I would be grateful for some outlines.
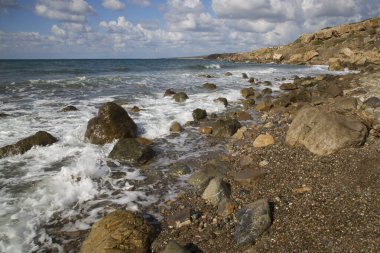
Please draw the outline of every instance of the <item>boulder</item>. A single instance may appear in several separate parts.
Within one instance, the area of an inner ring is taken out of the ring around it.
[[[306,52],[303,57],[304,62],[305,61],[309,61],[315,57],[319,56],[319,54],[316,50],[313,50]]]
[[[223,75],[227,76],[231,76],[234,75],[230,72],[227,72]]]
[[[273,106],[273,102],[270,100],[265,100],[263,101],[262,101],[255,106],[255,110],[258,111],[269,111]]]
[[[155,229],[140,216],[129,211],[120,210],[116,210],[99,221],[92,226],[90,233],[82,246],[80,252],[85,253],[146,253],[150,252],[150,245],[155,233]]]
[[[118,105],[112,102],[109,102],[102,105],[99,109],[97,116],[89,120],[85,134],[85,138],[91,143],[101,145],[112,142],[116,139],[123,138],[133,138],[137,136],[137,126],[133,120],[129,116],[125,109]]]
[[[288,62],[292,64],[294,64],[299,63],[303,61],[303,55],[298,53],[298,54],[291,55],[289,60]]]
[[[78,109],[74,106],[71,105],[67,106],[61,109],[63,110],[60,111],[65,112],[74,111],[78,111]]]
[[[226,108],[228,106],[228,102],[226,98],[222,97],[220,97],[216,99],[213,101],[223,103]]]
[[[307,106],[303,106],[297,113],[293,121],[289,127],[286,138],[286,143],[291,146],[300,145],[304,146],[313,153],[319,155],[328,155],[340,149],[350,147],[357,147],[363,145],[368,134],[368,131],[366,126],[356,118],[352,116],[347,116],[330,111],[325,108],[319,108]]]
[[[236,215],[237,220],[237,224],[236,229],[234,233],[234,237],[236,242],[238,246],[243,246],[248,245],[254,243],[261,234],[262,234],[270,227],[271,223],[270,207],[268,201],[264,199],[260,199],[241,208]]]
[[[261,93],[263,95],[269,95],[273,93],[271,92],[273,92],[271,88],[266,88],[262,90]]]
[[[137,113],[141,111],[142,110],[138,107],[137,106],[133,106],[131,109],[132,112]]]
[[[249,77],[249,81],[248,79],[249,83],[253,83],[252,84],[256,81],[255,80],[252,76],[250,79]]]
[[[175,92],[171,89],[167,89],[164,94],[164,98],[166,96],[171,96],[177,93]]]
[[[58,141],[59,140],[50,134],[44,131],[38,131],[38,132],[17,142],[14,144],[8,145],[1,148],[0,149],[0,159],[9,156],[14,155],[23,154],[34,147],[35,146],[47,146],[52,144]]]
[[[194,121],[198,121],[206,118],[207,117],[207,113],[206,110],[205,110],[198,108],[194,110],[193,110],[192,114]]]
[[[246,73],[242,73],[242,78],[247,79],[248,79],[248,75]]]
[[[283,60],[284,56],[282,54],[276,53],[273,55],[273,60],[275,61],[279,61]]]
[[[255,90],[251,87],[247,88],[243,88],[241,91],[241,93],[244,98],[248,98],[248,97],[256,95],[255,94]]]
[[[233,115],[237,120],[242,121],[251,120],[253,119],[250,113],[246,111],[236,111],[238,112],[234,112]]]
[[[300,38],[301,43],[305,44],[309,44],[315,37],[315,35],[313,34],[303,34]]]
[[[336,85],[332,84],[334,85],[329,85],[325,90],[324,92],[326,96],[331,98],[335,98],[339,96],[343,96],[343,88],[335,84]]]
[[[217,86],[215,84],[206,82],[207,83],[204,83],[202,87],[206,89],[212,90],[217,88]]]
[[[216,178],[211,179],[208,185],[204,191],[202,195],[202,198],[214,206],[218,206],[219,202],[224,199],[229,197],[230,193],[230,189],[228,184],[221,179],[220,177],[216,177]]]
[[[213,135],[217,137],[229,137],[233,136],[236,132],[241,126],[241,125],[238,120],[234,119],[225,119],[227,120],[220,119],[219,121],[218,119],[213,127]]]
[[[183,129],[179,122],[174,121],[174,123],[173,121],[170,127],[170,132],[174,133],[178,133],[182,131]]]
[[[344,70],[344,65],[343,67],[341,59],[337,58],[330,58],[328,62],[328,67],[329,65],[328,69],[331,71],[337,71]]]
[[[170,241],[169,241],[164,250],[159,253],[190,253],[192,252],[188,250],[180,245],[176,242],[172,240]]]
[[[279,88],[282,90],[293,90],[297,89],[297,86],[293,83],[285,83],[281,84]]]
[[[274,139],[271,135],[267,134],[261,134],[255,139],[253,143],[253,147],[258,148],[266,147],[274,144],[275,143]]]
[[[122,164],[131,165],[141,165],[145,163],[150,160],[154,156],[154,152],[151,146],[151,141],[143,138],[121,138],[116,144],[110,153],[109,158],[117,160]]]
[[[376,108],[380,107],[380,98],[378,97],[371,97],[369,98],[363,102],[363,106],[365,107],[372,108]]]
[[[181,92],[174,94],[172,98],[177,102],[184,102],[189,98],[187,94],[184,92]]]

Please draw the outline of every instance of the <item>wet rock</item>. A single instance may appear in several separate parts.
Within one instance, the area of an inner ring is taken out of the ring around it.
[[[197,76],[201,77],[206,78],[215,78],[215,76],[208,74],[200,74]]]
[[[293,83],[284,83],[280,85],[280,89],[283,90],[293,90],[297,89],[297,86]]]
[[[177,102],[184,102],[189,98],[187,94],[184,92],[180,92],[175,94],[171,97]]]
[[[151,141],[143,138],[123,138],[118,141],[110,153],[109,158],[117,160],[122,164],[131,165],[141,165],[149,161],[154,156],[154,152],[151,146]]]
[[[263,84],[265,86],[272,86],[272,83],[269,81],[264,81]]]
[[[60,111],[65,112],[74,111],[78,111],[78,110],[75,106],[69,105],[71,106],[67,106],[61,109],[63,110]]]
[[[270,226],[271,224],[270,209],[268,201],[264,199],[261,199],[254,202],[243,207],[236,215],[237,220],[237,224],[234,236],[237,245],[242,246],[248,245],[254,243],[260,235],[264,233]]]
[[[9,116],[9,115],[5,113],[1,113],[0,111],[0,118],[4,118]]]
[[[234,75],[230,72],[227,72],[223,75],[227,76],[231,76]]]
[[[241,91],[241,95],[245,98],[249,98],[248,97],[256,95],[255,94],[255,90],[251,87],[247,88],[243,88]]]
[[[242,78],[247,79],[248,79],[248,75],[246,73],[242,73]]]
[[[173,241],[169,241],[164,250],[159,253],[191,253],[191,252],[177,243],[178,242]]]
[[[225,108],[226,107],[228,106],[228,102],[226,98],[220,97],[218,98],[213,101],[218,102],[219,102],[223,104],[224,104]]]
[[[137,106],[133,106],[131,109],[132,112],[137,113],[141,111],[142,110],[138,107]]]
[[[243,184],[250,184],[254,182],[264,175],[268,174],[268,171],[263,169],[244,169],[246,170],[239,171],[234,173],[232,176],[235,181],[240,183]]]
[[[170,127],[170,132],[174,133],[178,133],[182,131],[183,129],[179,122],[174,121],[174,123],[173,121]]]
[[[248,81],[250,82],[248,83],[254,83],[255,81],[256,80],[252,77],[251,78],[250,77]]]
[[[197,121],[204,119],[207,117],[207,113],[206,110],[205,110],[198,108],[194,110],[193,109],[192,115],[194,120]]]
[[[191,172],[191,168],[186,164],[179,162],[180,163],[176,163],[170,166],[170,175],[178,177],[183,175],[190,174]]]
[[[209,135],[213,133],[213,128],[209,126],[203,126],[205,127],[201,127],[200,126],[199,131],[201,134],[205,134]]]
[[[250,98],[243,100],[242,103],[244,107],[245,108],[247,109],[254,106],[256,102],[255,99],[251,98]]]
[[[0,149],[0,158],[4,158],[5,157],[14,155],[23,154],[34,147],[35,146],[48,146],[58,141],[59,140],[50,134],[44,131],[38,131],[38,132],[17,142],[14,144],[8,145],[1,148]]]
[[[255,106],[255,110],[257,111],[261,111],[261,112],[265,111],[269,111],[273,106],[273,102],[269,99],[262,101]]]
[[[166,96],[171,96],[177,93],[175,92],[171,89],[167,89],[164,94],[164,98]]]
[[[253,147],[258,148],[266,147],[274,144],[275,143],[274,139],[271,135],[267,134],[261,134],[255,139],[253,143]]]
[[[240,121],[252,120],[253,119],[251,115],[251,114],[246,111],[238,111],[234,113],[234,117]]]
[[[233,136],[236,132],[241,126],[241,125],[238,120],[234,119],[225,119],[227,120],[220,119],[219,121],[218,119],[213,127],[213,135],[217,137],[229,137]]]
[[[212,90],[217,88],[217,86],[215,84],[211,83],[207,83],[209,82],[205,83],[204,83],[202,87],[206,89]]]
[[[340,149],[350,147],[357,147],[363,145],[368,134],[367,127],[357,119],[352,116],[347,116],[322,108],[318,108],[307,106],[305,106],[299,110],[289,128],[286,138],[286,143],[291,146],[300,145],[304,146],[313,153],[319,155],[328,155]]]
[[[376,108],[380,107],[380,98],[378,97],[372,97],[368,98],[365,102],[364,100],[363,104],[366,108],[367,107],[372,108]]]
[[[129,116],[127,112],[120,106],[111,102],[109,102],[102,105],[99,110],[97,116],[89,120],[85,134],[85,138],[91,143],[101,145],[112,142],[116,139],[123,138],[133,138],[137,136],[137,126],[133,120]]]
[[[114,253],[118,252],[133,253],[146,253],[150,252],[150,245],[155,233],[154,228],[150,225],[140,216],[129,211],[119,210],[113,212],[94,224],[89,235],[81,247],[81,253]]]
[[[262,90],[261,93],[263,95],[269,95],[273,93],[271,92],[273,92],[271,88],[266,88]]]
[[[229,185],[220,178],[216,176],[216,178],[211,179],[208,185],[204,191],[202,195],[202,199],[203,199],[210,203],[214,206],[218,206],[219,202],[224,198],[228,198],[230,194],[230,190]]]

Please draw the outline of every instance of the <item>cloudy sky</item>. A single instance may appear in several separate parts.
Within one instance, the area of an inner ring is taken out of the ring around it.
[[[0,0],[0,58],[151,58],[204,55],[209,53],[247,51],[261,47],[284,44],[293,41],[302,33],[312,32],[318,29],[342,23],[354,22],[380,15],[380,0]]]

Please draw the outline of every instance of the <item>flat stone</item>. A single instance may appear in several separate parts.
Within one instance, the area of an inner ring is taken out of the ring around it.
[[[258,136],[253,143],[253,147],[258,148],[266,147],[274,144],[275,143],[274,139],[271,135],[267,134],[262,134]]]
[[[261,177],[269,173],[267,172],[269,171],[262,169],[244,169],[246,170],[239,171],[233,174],[232,176],[234,180],[242,184],[250,184],[252,183]]]

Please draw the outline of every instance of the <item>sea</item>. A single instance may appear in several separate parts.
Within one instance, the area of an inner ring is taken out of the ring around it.
[[[192,119],[192,111],[197,108],[206,109],[208,113],[221,113],[232,107],[239,107],[240,89],[253,86],[247,80],[242,78],[242,72],[260,81],[270,81],[275,95],[280,92],[279,84],[292,81],[295,77],[316,76],[327,73],[339,74],[343,72],[329,72],[326,66],[298,66],[269,64],[237,63],[196,59],[100,60],[0,60],[0,147],[14,143],[41,130],[47,131],[60,140],[48,147],[35,147],[24,154],[0,158],[0,252],[47,252],[52,249],[59,252],[65,252],[65,244],[70,243],[70,237],[59,236],[86,230],[106,213],[118,208],[136,211],[149,209],[156,218],[160,219],[158,207],[175,198],[177,194],[187,187],[186,182],[189,173],[198,170],[188,162],[207,153],[222,152],[223,146],[208,142],[190,126],[181,134],[170,134],[169,127],[174,120],[184,124]],[[88,120],[96,115],[101,104],[112,101],[124,107],[138,126],[140,135],[153,141],[157,156],[150,164],[140,167],[109,163],[108,155],[116,142],[100,146],[85,142],[84,137]],[[187,93],[189,98],[185,103],[178,103],[162,94],[169,88]],[[169,169],[179,163],[188,168],[188,174],[172,177]],[[201,85],[209,81],[217,85],[216,90],[206,90]],[[227,108],[222,104],[214,101],[219,97],[227,98],[230,104]],[[69,105],[76,106],[77,111],[62,112],[62,108]],[[138,106],[141,110],[137,114],[131,111],[132,106]],[[225,72],[231,72],[233,76],[225,76]],[[258,86],[254,89],[262,89],[266,86]]]

